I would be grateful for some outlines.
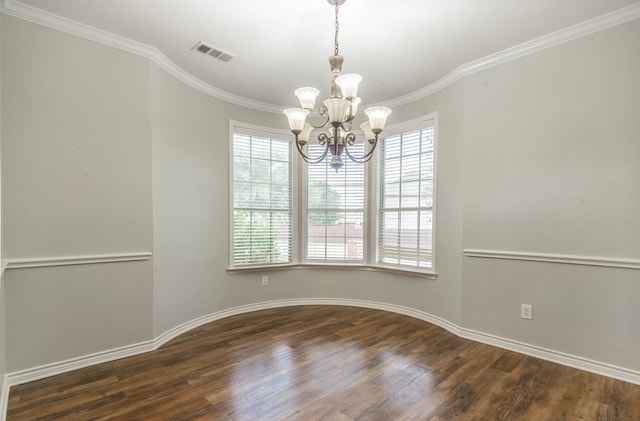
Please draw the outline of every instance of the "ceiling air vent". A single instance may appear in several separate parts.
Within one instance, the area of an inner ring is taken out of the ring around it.
[[[202,42],[198,42],[192,49],[192,50],[203,54],[208,55],[224,62],[229,61],[236,56],[219,48],[208,45]]]

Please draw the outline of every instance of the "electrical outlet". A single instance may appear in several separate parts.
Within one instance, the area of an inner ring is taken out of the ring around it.
[[[262,286],[268,286],[269,284],[269,280],[268,276],[262,276]]]
[[[533,314],[532,305],[528,304],[521,304],[521,318],[531,320]]]

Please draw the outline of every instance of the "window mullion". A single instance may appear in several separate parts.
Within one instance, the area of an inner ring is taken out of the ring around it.
[[[398,224],[397,247],[397,263],[400,264],[401,262],[402,238],[403,238],[402,227],[403,206],[402,202],[403,194],[403,183],[404,181],[402,176],[403,170],[403,155],[404,149],[403,134],[400,137],[400,146],[399,169],[399,201],[398,205],[400,209],[398,213]]]

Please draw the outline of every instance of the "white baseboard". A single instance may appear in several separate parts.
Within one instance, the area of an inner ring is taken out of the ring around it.
[[[146,341],[138,343],[74,358],[18,371],[7,374],[9,386],[17,385],[64,373],[102,363],[129,357],[155,350],[154,341]]]
[[[518,341],[464,328],[460,328],[460,332],[459,336],[468,339],[505,349],[538,358],[548,361],[593,373],[640,385],[640,371],[633,370],[554,350]]]
[[[283,307],[302,305],[338,305],[377,309],[405,315],[425,321],[441,327],[458,336],[578,369],[640,385],[640,371],[633,370],[513,340],[461,327],[444,319],[419,310],[387,303],[337,298],[306,298],[269,301],[240,306],[206,315],[180,325],[166,332],[152,340],[45,365],[6,374],[2,388],[0,421],[4,419],[10,386],[24,383],[98,364],[132,356],[155,350],[183,333],[205,324],[231,316],[254,311]]]
[[[474,330],[461,327],[446,320],[428,313],[406,307],[383,303],[352,300],[333,299],[321,304],[340,305],[346,305],[384,310],[413,317],[439,326],[460,337],[516,352],[585,371],[640,385],[640,371],[633,370],[550,349],[510,339]]]

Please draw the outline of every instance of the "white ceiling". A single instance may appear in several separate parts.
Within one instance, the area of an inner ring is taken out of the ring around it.
[[[334,9],[326,0],[199,0],[164,1],[152,0],[23,0],[21,3],[157,48],[176,65],[193,76],[219,89],[249,99],[279,106],[294,106],[298,103],[292,91],[301,86],[317,86],[326,97],[330,75],[327,59],[333,53]],[[364,76],[359,93],[365,104],[383,103],[426,87],[466,63],[636,3],[631,0],[348,0],[340,9],[340,52],[345,58],[343,72],[357,72]],[[238,56],[228,63],[191,51],[192,47],[200,40]]]

